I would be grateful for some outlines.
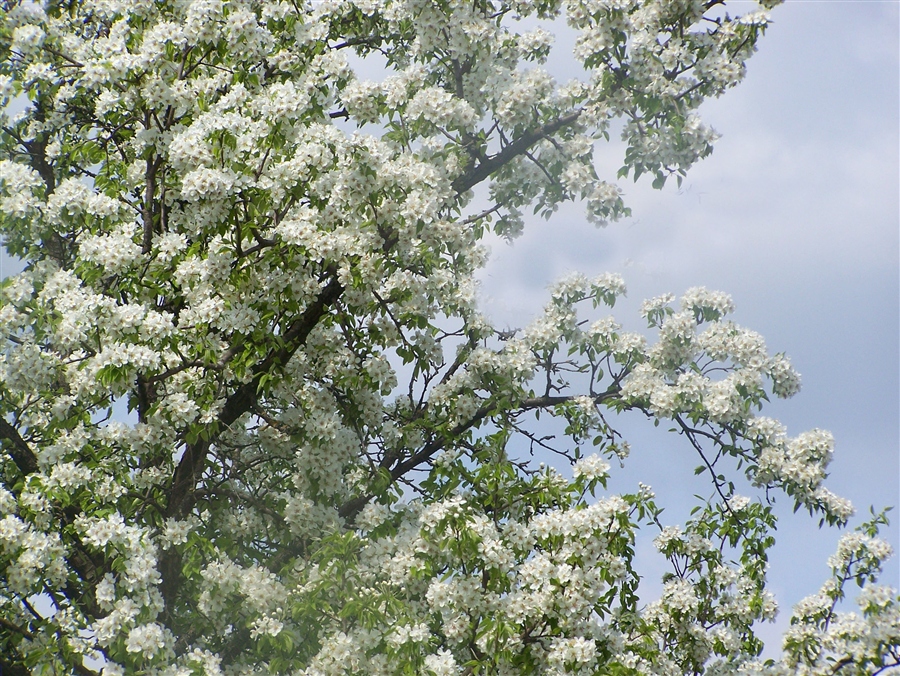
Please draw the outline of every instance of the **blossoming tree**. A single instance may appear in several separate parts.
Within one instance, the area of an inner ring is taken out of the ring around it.
[[[515,237],[527,208],[548,215],[564,200],[580,199],[599,224],[627,213],[616,185],[597,176],[591,156],[614,122],[628,144],[619,178],[648,176],[658,187],[709,153],[714,136],[694,114],[701,102],[737,84],[768,20],[765,8],[732,18],[720,0],[325,0],[2,0],[0,20],[0,228],[7,250],[26,265],[0,287],[0,669],[3,674],[488,674],[875,673],[899,662],[900,632],[896,592],[867,583],[856,614],[835,611],[847,581],[873,582],[890,549],[876,536],[883,514],[843,538],[823,591],[796,607],[782,663],[762,662],[754,627],[777,611],[764,577],[775,520],[767,496],[782,492],[829,524],[845,524],[853,508],[823,487],[833,439],[821,430],[790,438],[778,422],[757,414],[769,395],[792,396],[800,382],[784,355],[770,355],[760,335],[729,322],[730,298],[700,289],[646,302],[642,311],[656,338],[627,332],[604,312],[625,290],[617,276],[568,278],[551,290],[544,314],[522,331],[500,332],[478,313],[473,275],[486,261],[479,243],[487,231]],[[615,416],[625,410],[671,427],[695,453],[711,489],[686,523],[666,525],[649,486],[616,496],[605,489],[611,462],[631,462]],[[559,84],[543,67],[553,38],[541,25],[566,17],[584,76]],[[635,539],[642,528],[671,562],[660,599],[644,598],[634,563]],[[373,81],[356,74],[363,60],[382,75]]]

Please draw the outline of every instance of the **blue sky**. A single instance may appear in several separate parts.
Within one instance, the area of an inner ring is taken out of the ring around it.
[[[900,398],[898,394],[900,301],[898,290],[900,220],[898,160],[898,64],[898,2],[789,0],[771,12],[774,21],[749,64],[747,78],[738,88],[703,106],[702,117],[722,134],[713,154],[692,170],[681,187],[655,191],[643,183],[622,185],[634,216],[599,230],[587,223],[578,204],[562,208],[548,223],[538,218],[513,245],[493,242],[491,263],[481,278],[485,311],[500,325],[520,326],[545,303],[545,286],[570,271],[622,273],[629,288],[629,299],[613,313],[634,328],[641,299],[700,285],[732,293],[737,307],[734,320],[765,335],[770,351],[786,351],[804,378],[800,395],[765,410],[784,422],[792,435],[818,426],[833,431],[837,446],[828,486],[853,501],[861,517],[870,506],[900,505]],[[787,624],[792,604],[818,589],[828,573],[825,562],[841,533],[819,530],[806,513],[793,514],[784,499],[770,577],[782,608],[777,626],[765,633],[772,640]],[[681,441],[634,428],[632,462],[641,468],[627,474],[652,485],[675,517],[694,491],[688,488],[695,462]],[[608,153],[600,149],[598,164],[611,180],[622,161],[622,150],[614,145]],[[900,569],[896,555],[885,572],[884,582],[900,587]],[[900,550],[900,513],[895,511],[887,538]],[[745,11],[752,3],[729,3],[732,12]]]

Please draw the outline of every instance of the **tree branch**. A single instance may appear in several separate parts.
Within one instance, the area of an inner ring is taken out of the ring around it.
[[[0,656],[0,675],[5,676],[32,676],[32,672],[26,667],[21,664],[10,662],[7,657]]]
[[[397,481],[407,473],[430,459],[436,453],[446,447],[448,443],[468,431],[485,418],[500,412],[496,406],[486,405],[477,410],[469,420],[454,427],[444,435],[434,438],[406,460],[395,465],[390,472],[392,481]],[[573,400],[574,395],[566,396],[544,396],[525,399],[513,413],[518,413],[539,408],[547,408]],[[338,510],[341,517],[352,520],[372,498],[372,495],[364,495],[352,499],[343,504]],[[592,398],[597,405],[619,394],[619,387],[615,385],[607,391]]]
[[[263,376],[285,365],[304,342],[309,334],[345,290],[343,285],[338,281],[335,270],[328,270],[331,279],[318,296],[282,335],[282,348],[273,351],[254,367],[252,379],[235,390],[227,400],[218,418],[218,429],[209,439],[186,445],[185,450],[174,473],[168,495],[166,517],[184,518],[191,511],[196,499],[196,489],[206,463],[210,448],[218,435],[256,405]],[[163,579],[161,590],[168,609],[175,607],[174,601],[183,580],[180,554],[172,548],[164,552],[160,560],[160,569]]]
[[[10,448],[9,453],[17,467],[23,475],[28,475],[38,471],[39,467],[37,457],[15,428],[7,422],[4,418],[0,417],[0,439],[5,439],[10,442]]]
[[[10,621],[0,617],[0,627],[10,630],[32,641],[36,639],[35,635],[26,629],[19,626]]]
[[[452,186],[457,194],[462,194],[487,178],[517,156],[524,154],[533,145],[538,141],[577,121],[581,114],[581,110],[576,110],[523,135],[508,145],[499,152],[466,171],[454,181]]]
[[[217,420],[223,428],[229,426],[256,404],[260,382],[263,376],[286,364],[332,305],[342,295],[344,288],[332,270],[332,278],[316,299],[291,325],[282,337],[284,345],[281,349],[272,352],[253,369],[254,373],[253,379],[240,387],[228,398]]]

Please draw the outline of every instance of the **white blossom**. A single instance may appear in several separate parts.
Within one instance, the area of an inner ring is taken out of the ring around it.
[[[500,329],[479,310],[478,277],[487,260],[487,233],[515,237],[531,212],[550,216],[568,199],[581,200],[588,218],[601,225],[627,214],[626,194],[594,158],[599,141],[619,129],[626,151],[621,178],[647,175],[658,186],[709,154],[717,135],[696,115],[701,102],[737,84],[769,20],[766,11],[733,12],[694,0],[584,0],[504,3],[191,0],[86,0],[56,12],[34,2],[13,3],[0,18],[9,53],[0,84],[7,107],[0,164],[2,239],[26,267],[0,288],[3,471],[0,480],[0,642],[13,651],[12,668],[65,674],[99,660],[102,674],[433,674],[490,673],[815,674],[838,663],[864,671],[899,641],[897,593],[874,583],[891,548],[873,532],[886,523],[882,514],[841,539],[823,588],[796,606],[780,664],[760,663],[754,631],[778,610],[764,580],[772,514],[762,497],[781,493],[830,523],[847,523],[853,506],[825,486],[835,440],[822,430],[797,433],[757,413],[770,396],[793,396],[801,381],[785,354],[770,353],[762,336],[727,319],[735,305],[727,294],[698,287],[644,301],[638,317],[607,315],[627,290],[619,274],[568,274],[546,293],[546,308],[529,321]],[[710,490],[687,521],[663,526],[656,497],[647,485],[606,492],[630,457],[619,414],[672,428],[715,466]],[[568,22],[581,71],[561,85],[550,68],[556,15]],[[655,595],[638,566],[642,529],[658,527],[655,549],[671,563]],[[856,613],[835,605],[849,581],[864,582]],[[732,460],[746,472],[748,497],[734,493]]]

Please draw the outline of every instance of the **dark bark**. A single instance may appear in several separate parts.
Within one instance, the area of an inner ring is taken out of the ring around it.
[[[19,471],[24,475],[28,475],[38,471],[39,467],[38,460],[34,453],[15,428],[7,422],[4,418],[0,417],[0,439],[6,439],[9,443],[9,453]]]
[[[551,135],[563,128],[576,122],[581,114],[581,110],[576,110],[523,135],[505,147],[499,152],[467,170],[454,181],[452,186],[457,194],[461,194],[469,190],[511,161],[516,157],[525,153],[538,141]]]
[[[273,351],[253,368],[253,379],[239,387],[228,397],[216,423],[218,430],[207,439],[187,445],[173,476],[171,487],[168,492],[167,516],[181,519],[188,515],[195,504],[197,487],[204,469],[210,447],[215,443],[216,436],[250,410],[257,404],[262,377],[284,367],[297,350],[304,344],[309,334],[328,312],[344,291],[333,270],[329,274],[330,280],[313,303],[292,323],[282,336],[282,347]],[[163,553],[160,562],[162,580],[161,589],[165,602],[169,626],[175,626],[171,613],[177,605],[176,601],[183,579],[181,572],[181,556],[175,548],[171,548]]]

